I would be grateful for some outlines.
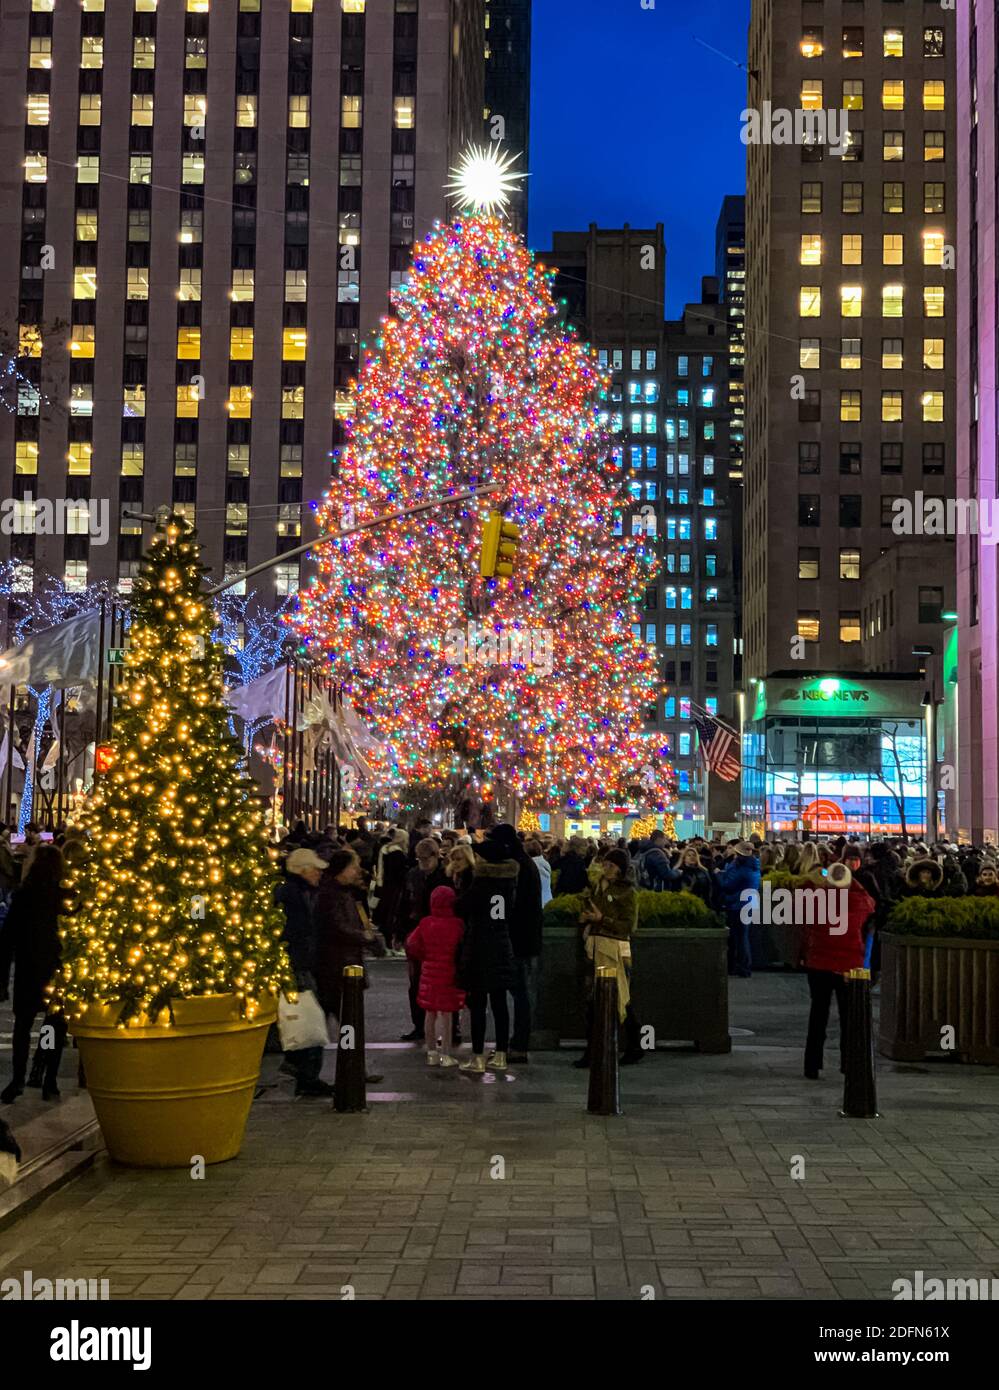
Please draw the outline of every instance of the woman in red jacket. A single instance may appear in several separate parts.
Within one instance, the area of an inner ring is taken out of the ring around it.
[[[835,863],[829,867],[824,883],[829,892],[840,891],[846,894],[846,913],[837,915],[838,921],[808,925],[805,946],[805,961],[811,1001],[804,1061],[804,1074],[807,1079],[818,1079],[823,1067],[823,1054],[832,996],[836,996],[840,1026],[841,1071],[845,1054],[846,972],[864,965],[867,926],[877,906],[844,863]]]
[[[420,965],[417,1005],[424,1012],[427,1061],[430,1066],[453,1067],[458,1061],[449,1052],[454,1014],[459,1013],[465,1003],[465,993],[456,985],[456,957],[464,932],[464,924],[454,911],[455,891],[447,886],[437,886],[431,893],[429,902],[430,914],[424,917],[406,939],[405,946],[408,957]]]

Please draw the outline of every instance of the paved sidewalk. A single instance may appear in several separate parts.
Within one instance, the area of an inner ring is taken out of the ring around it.
[[[621,1074],[625,1115],[605,1120],[585,1113],[586,1076],[569,1067],[574,1053],[537,1054],[529,1066],[482,1078],[427,1069],[420,1050],[392,1042],[405,1023],[404,965],[379,962],[367,999],[372,1058],[386,1079],[369,1094],[369,1114],[340,1117],[326,1102],[294,1101],[273,1057],[265,1058],[264,1091],[253,1108],[242,1156],[195,1181],[183,1172],[138,1172],[101,1163],[5,1232],[0,1278],[30,1268],[36,1277],[108,1277],[113,1297],[170,1298],[379,1298],[639,1298],[650,1286],[657,1298],[892,1298],[892,1281],[922,1269],[927,1277],[999,1277],[999,1070],[939,1062],[904,1067],[879,1059],[880,1121],[839,1119],[840,1084],[835,1069],[815,1084],[800,1076],[807,990],[801,977],[773,973],[731,983],[735,1049],[729,1057],[665,1050]]]

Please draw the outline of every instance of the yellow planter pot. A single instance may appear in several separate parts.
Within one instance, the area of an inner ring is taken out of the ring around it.
[[[273,1005],[249,1021],[241,1018],[235,996],[228,994],[174,1001],[175,1026],[161,1026],[142,1016],[124,1030],[114,1027],[121,1005],[93,1006],[70,1027],[79,1044],[89,1092],[110,1154],[121,1163],[143,1167],[187,1167],[199,1156],[207,1163],[219,1163],[238,1155],[258,1078],[267,1029],[277,1014]]]

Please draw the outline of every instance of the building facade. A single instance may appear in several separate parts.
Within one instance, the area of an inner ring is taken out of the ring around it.
[[[999,315],[999,265],[996,248],[999,122],[999,17],[993,5],[971,0],[958,8],[957,79],[958,107],[958,204],[956,414],[957,420],[957,495],[997,508],[997,343]],[[957,826],[960,836],[978,843],[999,840],[999,572],[995,542],[970,534],[957,536],[958,629],[957,634]]]
[[[757,685],[788,669],[832,680],[875,669],[919,680],[926,656],[943,651],[948,570],[955,560],[953,539],[927,537],[927,586],[945,591],[929,641],[918,603],[895,603],[893,625],[865,638],[865,578],[883,554],[909,535],[896,503],[953,496],[955,483],[956,143],[955,16],[941,6],[862,5],[853,0],[761,0],[752,7],[744,138],[747,145],[746,426],[743,616],[746,677]],[[765,800],[757,782],[772,761],[766,726],[752,729],[745,756],[753,768],[753,820]]]
[[[726,307],[728,322],[729,361],[730,475],[741,481],[743,470],[744,440],[745,296],[746,256],[745,195],[729,195],[724,198],[716,227],[716,249],[715,272],[721,298]]]
[[[502,151],[516,158],[516,167],[527,172],[529,159],[532,0],[486,0],[485,131],[486,139],[498,144]],[[525,180],[511,195],[508,213],[510,221],[522,236],[527,236],[529,180]]]
[[[728,420],[728,318],[713,277],[704,279],[701,303],[687,305],[681,320],[665,321],[665,249],[662,224],[653,229],[602,229],[555,233],[553,249],[539,258],[558,267],[556,290],[569,318],[595,349],[612,382],[605,420],[631,503],[624,525],[636,538],[655,546],[661,565],[656,583],[647,590],[638,634],[656,648],[665,689],[656,707],[648,711],[649,726],[665,733],[679,780],[678,833],[685,838],[704,830],[704,788],[691,712],[692,701],[735,723],[735,590]],[[733,823],[738,817],[738,786],[712,779],[710,814],[712,822]]]
[[[172,504],[195,520],[212,572],[238,572],[316,534],[310,505],[329,485],[331,459],[363,340],[387,310],[387,291],[404,277],[414,241],[447,213],[444,186],[459,147],[480,137],[484,95],[484,0],[158,0],[4,0],[0,52],[0,212],[6,244],[20,249],[0,266],[0,330],[25,380],[12,413],[0,413],[0,466],[15,497],[110,499],[113,539],[102,547],[81,536],[6,536],[26,588],[47,572],[78,586],[103,578],[127,591],[143,546],[142,524],[123,514]],[[299,587],[297,559],[260,578],[265,600]]]

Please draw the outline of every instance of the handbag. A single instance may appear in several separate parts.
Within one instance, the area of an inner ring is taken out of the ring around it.
[[[326,1017],[314,993],[309,989],[298,994],[297,1000],[292,1004],[283,993],[280,997],[278,1008],[278,1027],[282,1050],[288,1052],[326,1046],[329,1040]]]

